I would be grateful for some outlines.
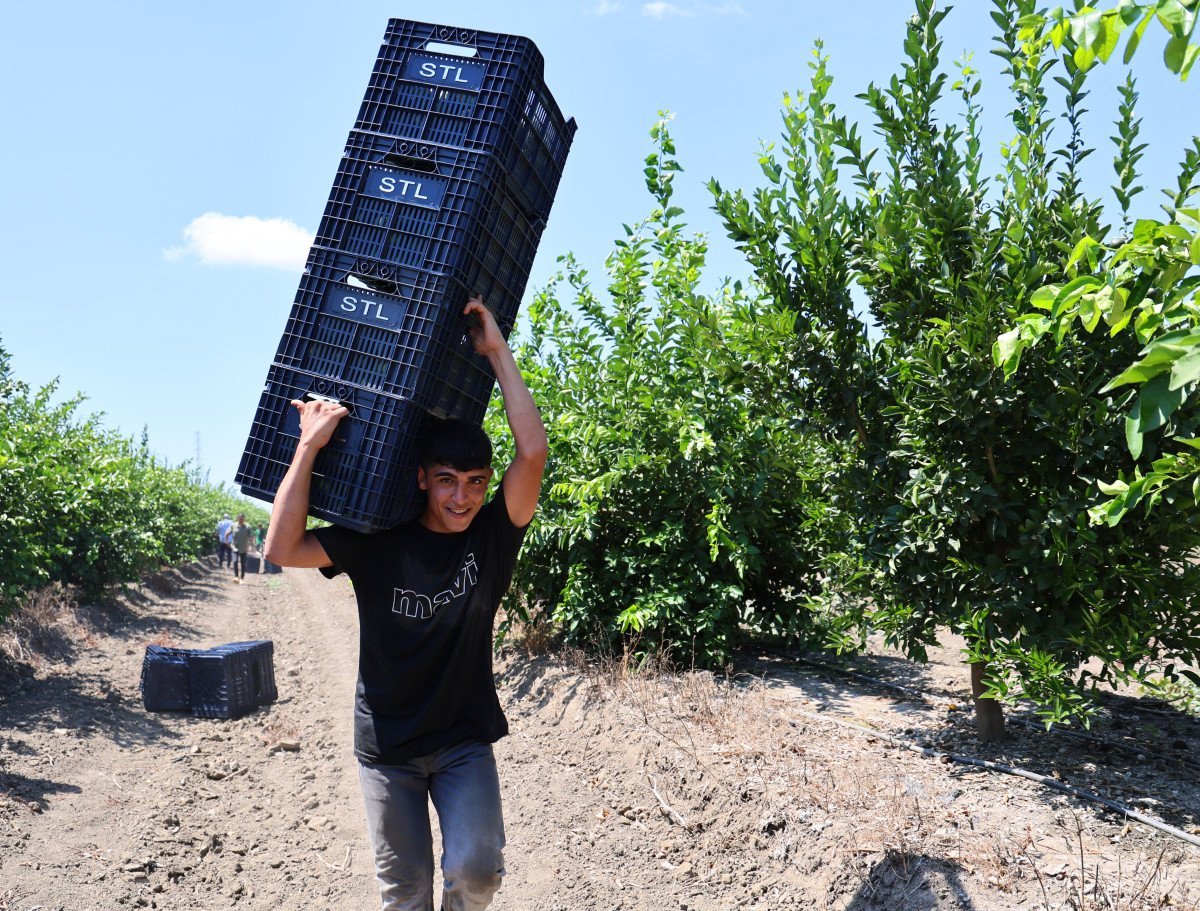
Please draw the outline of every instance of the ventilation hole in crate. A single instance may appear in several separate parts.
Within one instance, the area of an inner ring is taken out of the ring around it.
[[[470,121],[457,119],[447,116],[432,116],[426,126],[422,136],[429,141],[446,145],[461,145],[465,142],[469,129]]]
[[[347,353],[346,349],[318,343],[313,343],[309,345],[301,365],[301,369],[315,373],[328,374],[340,374],[346,359]]]
[[[353,210],[352,219],[363,224],[384,227],[388,226],[395,211],[395,203],[392,201],[364,195],[360,195]]]
[[[342,377],[349,383],[373,388],[378,387],[386,380],[390,365],[388,361],[382,358],[372,357],[359,353],[354,353],[351,357],[348,365],[342,373]]]
[[[428,248],[428,237],[418,237],[398,231],[394,231],[389,234],[387,245],[384,250],[383,257],[390,262],[403,266],[421,267],[425,261],[425,255]]]
[[[417,111],[410,108],[397,107],[392,109],[386,127],[387,132],[403,136],[414,137],[423,137],[427,115],[426,111]]]
[[[425,111],[429,110],[432,104],[436,89],[432,86],[397,81],[392,103],[395,105]]]
[[[314,341],[336,345],[346,349],[352,344],[356,323],[336,317],[327,316],[319,319],[315,328]]]
[[[378,257],[383,247],[386,236],[385,230],[371,226],[352,223],[346,236],[345,250],[352,253],[374,257]]]
[[[375,357],[390,358],[394,355],[398,337],[395,332],[371,326],[360,325],[355,345],[356,350]]]
[[[431,233],[437,221],[437,212],[433,210],[415,206],[402,205],[398,207],[395,228],[403,232],[416,235],[427,235]]]
[[[478,97],[475,93],[471,93],[448,89],[437,89],[432,109],[434,113],[455,115],[461,117],[470,117],[474,112]]]

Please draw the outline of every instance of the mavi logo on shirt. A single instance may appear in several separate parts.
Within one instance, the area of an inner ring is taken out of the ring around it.
[[[463,566],[457,574],[453,587],[431,596],[408,589],[395,588],[392,611],[403,616],[416,619],[430,619],[443,607],[455,599],[465,597],[476,583],[478,575],[478,570],[473,553],[468,553]]]

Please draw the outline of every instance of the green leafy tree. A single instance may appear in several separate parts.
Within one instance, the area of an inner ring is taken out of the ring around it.
[[[1087,235],[1076,246],[1063,268],[1072,281],[1039,288],[1032,297],[1033,307],[1045,312],[1026,315],[1006,334],[997,355],[1011,372],[1017,369],[1023,349],[1052,335],[1056,345],[1073,344],[1077,332],[1092,334],[1101,325],[1112,334],[1132,331],[1144,346],[1136,361],[1111,378],[1105,391],[1130,386],[1138,390],[1125,419],[1131,461],[1098,486],[1110,498],[1092,510],[1093,522],[1116,524],[1133,508],[1153,509],[1158,503],[1190,496],[1193,505],[1200,502],[1200,441],[1197,437],[1200,369],[1200,310],[1196,300],[1200,254],[1200,211],[1195,205],[1200,171],[1200,140],[1195,139],[1181,164],[1176,189],[1167,191],[1166,219],[1138,219],[1130,236]],[[1191,41],[1196,25],[1198,0],[1166,0],[1145,4],[1123,0],[1114,9],[1099,11],[1082,5],[1071,17],[1058,10],[1049,16],[1031,15],[1021,23],[1027,35],[1045,30],[1052,44],[1088,66],[1107,61],[1123,29],[1132,27],[1124,57],[1129,62],[1146,28],[1155,20],[1170,32],[1163,62],[1185,80],[1200,51]],[[1142,147],[1135,144],[1139,124],[1130,114],[1135,97],[1132,80],[1126,83],[1116,164],[1119,182],[1114,188],[1127,223],[1131,197],[1142,189],[1133,185]],[[1146,434],[1153,434],[1151,446],[1145,447]]]
[[[1147,29],[1156,23],[1166,30],[1168,38],[1163,52],[1163,60],[1168,69],[1186,80],[1200,53],[1200,44],[1193,43],[1200,0],[1154,0],[1147,2],[1120,0],[1111,9],[1099,9],[1078,0],[1070,13],[1059,6],[1049,13],[1028,13],[1019,20],[1018,26],[1029,31],[1044,31],[1052,45],[1070,55],[1074,66],[1085,71],[1098,63],[1107,63],[1119,45],[1123,34],[1128,32],[1123,59],[1127,65],[1136,52]]]
[[[551,451],[543,498],[517,570],[510,607],[551,614],[574,639],[600,644],[623,640],[644,651],[666,651],[675,659],[710,665],[722,663],[743,630],[792,639],[806,635],[811,616],[799,606],[816,589],[819,555],[838,523],[823,494],[824,476],[836,460],[836,448],[803,431],[799,420],[774,387],[793,327],[790,314],[761,306],[738,285],[727,285],[708,295],[701,288],[707,248],[705,238],[686,234],[682,210],[672,204],[672,181],[680,168],[665,118],[653,127],[654,149],[645,162],[646,185],[655,204],[648,218],[627,230],[606,262],[607,294],[597,294],[585,269],[566,256],[561,274],[529,304],[529,335],[516,354],[548,427]],[[501,439],[507,434],[496,410],[490,428]]]
[[[1149,667],[1200,658],[1195,591],[1200,572],[1187,558],[1200,541],[1194,514],[1172,506],[1117,527],[1092,525],[1088,514],[1101,496],[1095,484],[1124,456],[1123,393],[1104,389],[1115,368],[1134,356],[1137,342],[1127,335],[1104,335],[1079,344],[1030,348],[1021,372],[1006,378],[995,342],[1023,312],[1032,290],[1067,277],[1061,264],[1083,238],[1102,230],[1103,210],[1082,188],[1078,165],[1089,152],[1081,132],[1087,70],[1070,55],[1057,60],[1042,32],[1017,24],[1034,12],[1031,0],[996,0],[992,14],[1013,100],[1001,174],[982,175],[978,77],[966,59],[953,80],[942,68],[939,25],[947,13],[919,0],[903,41],[907,60],[892,80],[863,92],[881,144],[873,150],[827,99],[831,79],[818,47],[810,93],[785,101],[783,147],[763,149],[764,186],[751,196],[714,187],[718,210],[777,308],[794,316],[795,399],[832,445],[854,446],[854,458],[835,480],[835,504],[852,516],[853,533],[827,594],[842,605],[831,635],[836,648],[857,648],[872,628],[919,660],[944,627],[964,636],[982,740],[1003,737],[1001,702],[1024,695],[1048,722],[1088,715],[1087,686],[1143,676]],[[948,88],[959,96],[961,116],[942,118]],[[1051,77],[1063,90],[1062,110],[1056,113],[1046,84]],[[1051,138],[1057,118],[1066,125],[1066,140],[1057,150]],[[851,287],[861,288],[869,315],[856,314]],[[850,190],[838,168],[849,167]]]
[[[221,489],[197,483],[184,468],[164,466],[150,454],[145,436],[139,443],[104,429],[98,415],[80,416],[81,395],[55,403],[56,383],[35,391],[12,375],[9,355],[0,347],[0,619],[24,593],[56,581],[79,586],[85,596],[94,597],[111,584],[134,580],[145,571],[206,553],[212,548],[215,523],[224,511],[244,511],[252,521],[265,521],[267,513]]]

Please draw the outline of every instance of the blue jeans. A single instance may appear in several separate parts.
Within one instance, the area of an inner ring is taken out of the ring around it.
[[[498,779],[492,745],[470,741],[395,765],[359,762],[359,775],[384,911],[433,911],[433,855],[428,803],[431,798],[438,815],[443,844],[441,864],[443,882],[442,911],[483,911],[501,885],[505,841]]]

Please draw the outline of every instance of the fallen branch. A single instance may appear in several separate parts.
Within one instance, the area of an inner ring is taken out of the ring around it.
[[[647,778],[652,792],[656,798],[659,804],[661,812],[673,822],[686,830],[689,828],[682,816],[667,803],[658,791],[657,784],[653,776],[647,773]]]

